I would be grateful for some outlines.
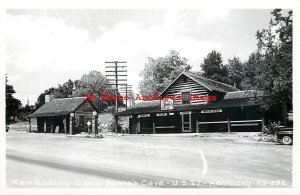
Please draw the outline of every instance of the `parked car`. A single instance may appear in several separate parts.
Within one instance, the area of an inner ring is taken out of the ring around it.
[[[291,127],[282,127],[284,128],[280,128],[276,133],[277,139],[282,143],[286,145],[291,145],[293,142],[293,128]]]

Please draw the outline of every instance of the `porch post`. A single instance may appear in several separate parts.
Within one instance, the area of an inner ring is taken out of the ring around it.
[[[152,117],[153,125],[153,134],[156,134],[156,130],[155,121],[155,113]]]
[[[72,135],[73,133],[73,123],[74,113],[71,113],[70,116],[70,120],[69,124],[70,122],[69,126],[70,124],[69,129],[69,134]]]
[[[198,112],[196,112],[196,133],[199,133],[199,119]]]
[[[229,116],[229,112],[227,109],[227,117],[228,129],[228,133],[231,133],[230,118]]]
[[[46,120],[44,120],[44,133],[46,133],[46,129],[47,125],[46,124]]]
[[[63,120],[64,129],[64,133],[67,134],[67,130],[66,121],[66,117],[64,117]]]
[[[137,115],[136,124],[136,132],[135,132],[137,135],[140,127],[140,124],[139,117]]]
[[[115,125],[116,123],[115,128],[115,132],[117,135],[118,131],[118,116],[115,115]]]
[[[29,116],[29,132],[31,132],[31,118]]]
[[[95,135],[97,134],[97,112],[95,111],[93,112],[92,121],[92,134]]]

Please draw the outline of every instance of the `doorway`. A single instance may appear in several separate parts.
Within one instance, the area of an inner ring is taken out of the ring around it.
[[[191,116],[191,112],[189,111],[187,112],[181,112],[182,124],[182,132],[189,132],[193,131],[190,129],[192,129]]]

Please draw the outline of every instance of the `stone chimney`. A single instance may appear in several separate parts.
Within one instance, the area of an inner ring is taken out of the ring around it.
[[[55,98],[54,94],[47,94],[49,95],[45,95],[45,103],[49,102]]]

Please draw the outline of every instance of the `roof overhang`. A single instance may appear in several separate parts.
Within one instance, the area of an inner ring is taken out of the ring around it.
[[[142,114],[163,113],[173,112],[190,111],[202,110],[211,109],[215,109],[230,108],[239,107],[254,106],[258,106],[263,104],[260,102],[250,102],[246,99],[241,99],[237,100],[235,99],[231,99],[229,100],[223,100],[215,103],[203,104],[196,104],[182,105],[174,106],[174,109],[168,110],[162,110],[161,111],[160,106],[144,107],[139,107],[130,109],[117,113],[116,112],[116,116],[120,116],[133,115]]]

